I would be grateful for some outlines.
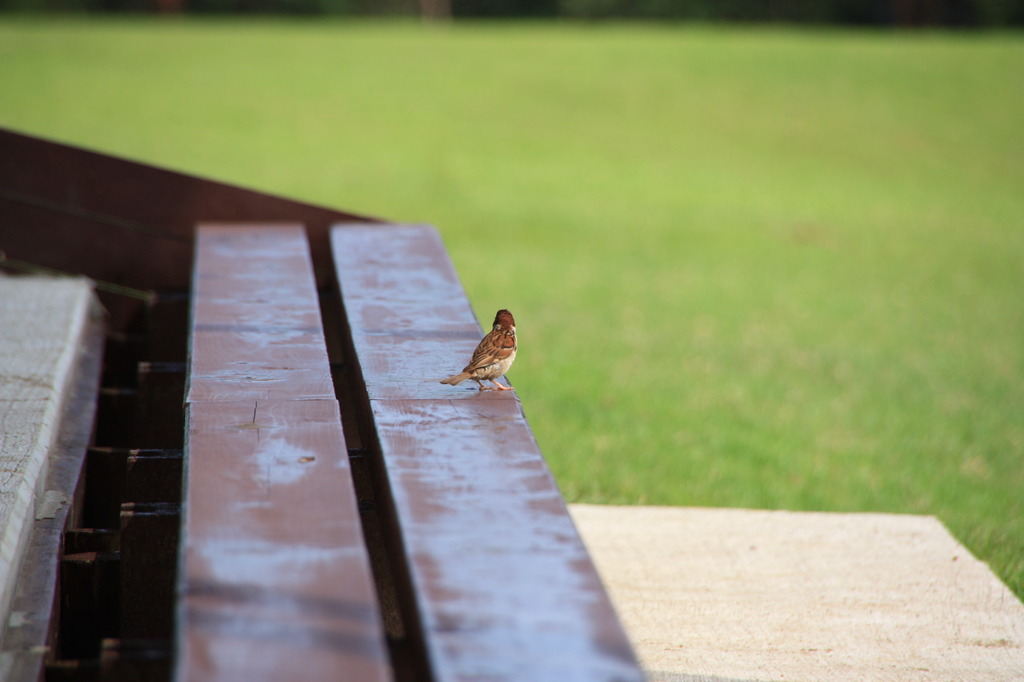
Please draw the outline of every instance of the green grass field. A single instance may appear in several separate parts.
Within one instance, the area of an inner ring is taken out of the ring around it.
[[[512,376],[543,449],[568,498],[596,502],[932,513],[1024,596],[1024,124],[1024,37],[1012,34],[865,33],[640,25],[472,24],[431,31],[414,24],[259,21],[37,20],[0,18],[0,125],[328,205],[440,227],[479,316],[485,322],[503,305],[516,313],[522,348]]]

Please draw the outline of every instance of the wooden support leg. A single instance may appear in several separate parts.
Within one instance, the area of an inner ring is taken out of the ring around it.
[[[145,503],[125,503],[121,510],[121,638],[168,638],[172,635],[174,606],[175,567],[178,548],[178,529],[180,525],[179,505],[165,502]]]

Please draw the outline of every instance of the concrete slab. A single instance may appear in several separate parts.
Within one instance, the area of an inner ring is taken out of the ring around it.
[[[570,509],[650,679],[656,682],[721,682],[778,680],[937,681],[1024,681],[1024,605],[934,517],[885,514],[847,514],[721,509],[571,505]]]

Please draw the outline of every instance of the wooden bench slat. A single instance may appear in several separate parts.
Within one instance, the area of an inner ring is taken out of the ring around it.
[[[336,226],[332,231],[332,248],[342,297],[378,437],[386,476],[434,680],[643,680],[631,648],[512,391],[479,393],[475,388],[441,386],[437,380],[462,368],[482,334],[435,229],[421,226],[374,227]]]
[[[389,680],[387,655],[381,639],[383,632],[348,472],[336,401],[269,401],[258,403],[199,403],[188,406],[189,459],[182,620],[184,633],[178,679],[328,680],[344,669],[360,680]]]
[[[373,410],[407,554],[412,562],[412,579],[437,680],[638,680],[632,652],[552,478],[538,451],[515,400],[447,401],[433,400],[375,401]]]
[[[319,680],[346,675],[362,680],[390,680],[390,664],[353,486],[338,404],[334,395],[305,233],[299,226],[201,226],[198,231],[186,433],[186,485],[176,679]]]
[[[309,249],[303,228],[299,225],[262,226],[258,228],[215,224],[199,226],[194,277],[190,373],[187,402],[249,399],[335,399],[329,367]]]
[[[458,399],[476,397],[477,385],[470,381],[457,388],[439,384],[440,380],[461,370],[469,360],[482,335],[461,283],[434,228],[427,226],[389,226],[366,230],[354,226],[336,227],[332,232],[332,246],[339,278],[343,281],[344,306],[353,335],[358,335],[357,349],[367,391],[370,399],[404,399],[413,394],[418,398]]]

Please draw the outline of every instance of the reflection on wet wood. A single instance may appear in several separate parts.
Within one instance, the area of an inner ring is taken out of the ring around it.
[[[351,483],[336,401],[300,400],[288,401],[195,403],[188,406],[188,481],[182,590],[179,679],[324,680],[348,669],[356,680],[388,680],[383,635]]]

